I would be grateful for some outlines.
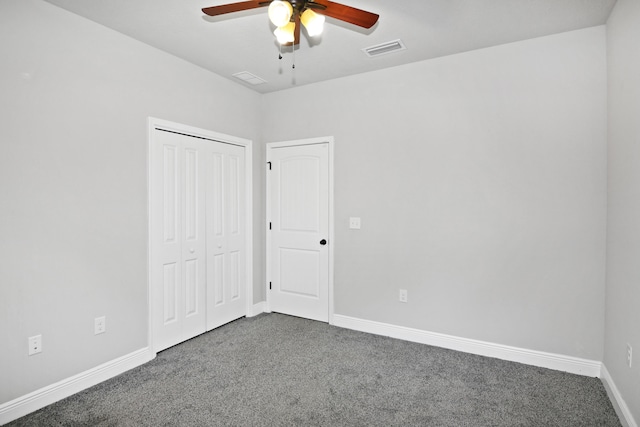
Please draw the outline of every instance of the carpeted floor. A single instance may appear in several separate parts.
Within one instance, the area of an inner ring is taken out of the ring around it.
[[[488,358],[342,329],[318,322],[276,314],[264,314],[250,319],[241,319],[162,352],[151,362],[15,421],[10,426],[390,426],[621,426],[600,380]]]

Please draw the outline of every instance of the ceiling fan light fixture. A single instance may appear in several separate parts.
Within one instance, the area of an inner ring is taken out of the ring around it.
[[[286,25],[290,20],[293,14],[293,10],[292,5],[287,1],[283,1],[277,0],[270,3],[268,10],[268,14],[269,18],[273,24],[277,27],[282,27]]]
[[[295,22],[290,22],[285,25],[279,27],[273,32],[276,37],[278,42],[283,45],[289,43],[293,43],[295,39],[294,31],[295,31]]]
[[[306,9],[300,16],[300,20],[307,30],[307,32],[310,37],[314,37],[319,35],[322,33],[325,20],[325,16],[316,13],[310,9]]]

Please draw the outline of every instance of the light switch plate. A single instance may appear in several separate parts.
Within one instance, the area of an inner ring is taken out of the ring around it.
[[[350,217],[349,220],[349,228],[352,229],[360,229],[361,227],[361,218],[359,217]]]

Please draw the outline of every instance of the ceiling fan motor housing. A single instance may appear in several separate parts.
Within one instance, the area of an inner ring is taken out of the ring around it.
[[[297,13],[299,15],[306,9],[325,10],[327,6],[308,0],[286,0],[291,4],[294,11],[294,17]]]

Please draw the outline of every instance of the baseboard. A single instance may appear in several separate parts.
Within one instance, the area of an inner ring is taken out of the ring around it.
[[[334,314],[333,319],[333,325],[340,327],[425,344],[473,354],[490,357],[541,367],[592,377],[600,377],[601,362],[561,355],[513,347],[487,342],[458,337],[416,329]]]
[[[246,317],[253,317],[265,312],[265,302],[261,302],[254,304],[251,308],[250,314],[249,312]]]
[[[155,354],[148,347],[136,351],[93,368],[71,377],[50,385],[8,402],[0,405],[0,426],[14,420],[81,391],[145,363],[155,358]]]
[[[614,381],[607,369],[603,364],[601,372],[601,378],[608,395],[621,422],[626,427],[638,427],[638,425],[634,419],[634,418],[616,386]]]

